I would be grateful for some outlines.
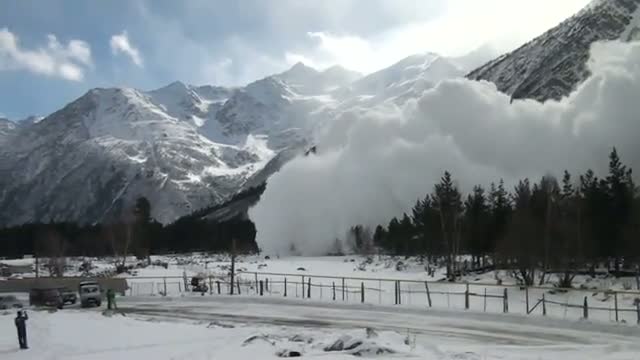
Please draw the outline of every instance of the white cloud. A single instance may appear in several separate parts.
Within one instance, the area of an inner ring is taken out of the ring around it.
[[[93,66],[90,47],[88,43],[80,40],[70,40],[67,45],[60,43],[54,34],[47,35],[47,46],[34,49],[26,49],[20,46],[17,36],[11,32],[6,27],[0,30],[0,71],[7,71],[24,70],[43,75],[59,77],[67,80],[78,81],[83,80],[85,71],[90,67]]]
[[[553,0],[525,1],[501,0],[449,0],[443,3],[444,11],[436,17],[423,21],[416,21],[396,27],[383,29],[379,32],[365,37],[353,34],[335,33],[328,31],[308,32],[310,39],[315,45],[309,49],[289,50],[296,57],[308,59],[321,67],[336,64],[365,73],[369,73],[388,66],[401,59],[413,54],[429,51],[452,57],[464,55],[484,45],[490,45],[500,52],[509,51],[556,25],[588,4],[591,0],[564,0],[560,2]],[[390,6],[406,7],[406,2],[392,2]]]
[[[537,102],[532,100],[510,102],[510,97],[497,91],[494,84],[460,79],[445,81],[402,107],[387,104],[371,109],[359,109],[340,115],[317,139],[318,155],[293,160],[271,177],[261,200],[249,213],[256,225],[258,245],[268,253],[286,254],[293,242],[299,251],[313,256],[329,251],[336,237],[343,237],[348,227],[358,223],[373,226],[384,223],[408,210],[415,201],[429,192],[445,170],[451,170],[465,192],[474,184],[484,184],[504,178],[510,185],[520,178],[528,177],[535,180],[549,172],[559,175],[564,168],[576,175],[591,167],[602,175],[608,165],[607,156],[613,146],[617,147],[624,162],[635,168],[640,168],[640,145],[638,141],[640,104],[637,100],[640,88],[640,42],[626,44],[613,42],[594,45],[589,66],[593,75],[568,97],[560,101]]]
[[[126,31],[121,32],[123,33],[117,35],[113,35],[110,40],[110,46],[113,54],[116,55],[122,53],[129,57],[132,62],[139,67],[143,67],[143,60],[138,49],[132,45],[129,39]]]

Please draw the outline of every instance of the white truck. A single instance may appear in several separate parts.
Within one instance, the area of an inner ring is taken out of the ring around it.
[[[78,291],[80,295],[80,301],[82,307],[88,307],[94,305],[100,307],[102,299],[102,291],[100,286],[98,282],[94,281],[84,281],[79,284]]]

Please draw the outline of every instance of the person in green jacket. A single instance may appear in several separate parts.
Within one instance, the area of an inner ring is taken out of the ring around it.
[[[112,290],[114,289],[108,289],[107,292],[107,298],[108,306],[108,310],[117,309],[117,306],[115,298],[115,292]]]

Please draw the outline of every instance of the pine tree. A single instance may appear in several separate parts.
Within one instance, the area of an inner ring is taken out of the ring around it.
[[[629,225],[631,218],[635,186],[631,178],[632,173],[620,160],[616,148],[613,149],[609,157],[609,174],[606,179],[610,206],[609,211],[609,225],[610,223],[609,235],[611,240],[610,245],[612,249],[612,253],[616,272],[620,272],[621,261],[626,247],[623,241],[624,229]]]
[[[375,229],[373,237],[373,242],[376,247],[384,247],[386,241],[387,233],[386,229],[382,226],[378,225]]]
[[[558,259],[558,263],[561,267],[562,273],[559,280],[558,286],[562,288],[568,288],[572,286],[572,282],[575,276],[576,264],[582,251],[581,238],[581,207],[580,192],[573,186],[571,174],[565,169],[562,181],[562,188],[560,192],[559,209],[559,233],[556,238],[558,245],[559,254],[557,254]]]
[[[150,263],[150,237],[151,209],[151,205],[148,199],[144,197],[139,197],[136,201],[133,211],[134,219],[133,229],[134,235],[133,241],[135,256],[139,259],[146,258]]]
[[[558,208],[560,197],[560,188],[556,179],[552,176],[546,175],[541,179],[539,183],[534,185],[532,195],[533,214],[539,227],[543,230],[542,237],[543,242],[542,245],[543,254],[542,259],[543,275],[540,280],[541,285],[545,280],[545,276],[547,271],[551,265],[552,241],[554,234],[557,230],[557,225]]]
[[[441,242],[440,231],[440,217],[438,212],[434,209],[432,200],[429,194],[422,200],[419,199],[412,210],[412,219],[416,238],[415,249],[420,253],[426,253],[429,257],[431,261],[435,255],[441,253],[440,246]]]
[[[444,242],[443,245],[447,252],[446,258],[447,266],[447,277],[452,281],[455,275],[454,262],[459,248],[460,236],[460,220],[463,208],[461,194],[452,179],[451,174],[447,171],[441,179],[440,183],[436,184],[432,195],[433,205],[440,215],[441,229]]]
[[[472,255],[472,262],[477,268],[480,264],[480,257],[485,255],[488,250],[487,246],[489,217],[490,216],[488,203],[484,188],[478,185],[473,188],[473,193],[467,196],[464,206],[464,214],[465,245],[467,249]]]
[[[414,235],[415,233],[413,224],[409,216],[405,212],[402,219],[400,223],[401,231],[402,244],[400,250],[403,255],[408,255],[416,252],[413,252],[412,243],[413,245]]]
[[[537,264],[538,239],[541,237],[533,217],[532,210],[533,192],[528,178],[520,181],[514,189],[513,198],[514,207],[509,217],[509,224],[504,238],[500,240],[499,252],[509,260],[515,261],[516,269],[514,273],[525,285],[533,285],[535,281],[535,271]]]
[[[393,254],[398,255],[400,250],[401,236],[402,236],[401,232],[401,227],[398,219],[394,217],[390,222],[388,226],[388,231],[386,239],[386,243],[385,248],[392,252]]]
[[[491,215],[489,230],[489,248],[495,250],[498,246],[498,244],[504,242],[504,241],[509,223],[512,209],[509,197],[504,187],[504,181],[501,179],[497,187],[493,182],[490,187],[489,198],[489,203]]]

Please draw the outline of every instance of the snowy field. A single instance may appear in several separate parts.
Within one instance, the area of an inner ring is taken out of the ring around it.
[[[485,360],[500,359],[596,359],[607,360],[636,359],[640,349],[637,339],[640,334],[639,328],[626,325],[597,324],[540,319],[524,321],[517,315],[466,314],[444,311],[423,312],[410,309],[350,304],[335,305],[291,299],[255,298],[222,296],[213,298],[189,297],[178,299],[157,297],[143,298],[121,298],[119,305],[123,313],[106,316],[99,310],[68,309],[51,313],[44,311],[30,311],[28,325],[30,350],[18,351],[12,312],[0,313],[0,358],[8,360],[23,359],[236,359],[277,359],[281,355],[298,353],[307,358],[335,359],[380,358]]]
[[[240,275],[242,295],[228,296],[228,285],[222,284],[222,295],[217,294],[215,279],[226,280],[230,264],[228,257],[195,254],[152,257],[153,266],[134,268],[125,276],[132,290],[117,299],[121,313],[104,315],[101,309],[82,310],[75,306],[53,313],[31,309],[28,325],[30,350],[18,351],[12,312],[0,312],[0,359],[251,359],[266,359],[298,354],[304,357],[331,359],[351,359],[355,357],[478,360],[507,359],[638,359],[640,327],[636,325],[636,313],[620,313],[620,322],[616,323],[610,310],[591,310],[589,320],[582,319],[582,309],[548,304],[546,317],[541,316],[541,306],[530,315],[526,315],[525,291],[515,287],[509,287],[509,314],[502,314],[504,302],[501,298],[490,298],[485,306],[483,297],[470,297],[470,310],[464,310],[464,292],[466,285],[442,282],[442,268],[429,277],[420,259],[377,257],[370,259],[357,256],[307,258],[299,257],[266,259],[257,256],[239,257],[236,269],[247,273]],[[531,305],[543,292],[549,301],[580,304],[586,295],[591,305],[611,310],[613,296],[594,290],[563,293],[554,290],[551,277],[546,289],[530,289]],[[503,271],[464,277],[474,294],[501,294],[504,288],[495,284],[514,284],[516,280]],[[576,277],[576,287],[621,290],[629,287],[630,279]],[[81,275],[80,263],[91,260],[93,275],[108,274],[113,268],[113,261],[107,259],[69,259],[68,275]],[[211,276],[214,290],[204,295],[184,291],[184,279],[197,274]],[[633,308],[636,295],[619,293],[619,308]],[[402,305],[394,305],[394,282],[385,279],[402,280]],[[265,283],[269,278],[270,286],[260,297],[253,272],[259,272],[258,279]],[[433,304],[427,308],[424,282],[428,280]],[[342,277],[351,277],[346,282],[345,301],[340,290]],[[286,273],[288,297],[284,297],[283,276],[278,273]],[[366,302],[361,304],[360,289],[365,285]],[[309,277],[312,281],[311,298],[307,298]],[[333,284],[337,285],[336,300],[333,300]],[[167,282],[167,297],[160,294]],[[302,281],[304,275],[306,287],[303,294]]]
[[[618,309],[617,321],[632,324],[638,323],[637,305],[640,299],[635,278],[617,278],[601,275],[595,277],[577,276],[574,281],[575,289],[568,292],[559,291],[554,287],[558,277],[551,274],[541,288],[529,288],[528,293],[517,285],[511,273],[503,270],[465,276],[457,283],[444,282],[444,268],[436,268],[433,275],[427,275],[425,262],[418,258],[375,256],[369,258],[361,256],[264,258],[259,256],[240,256],[236,265],[241,283],[241,295],[259,296],[259,282],[263,283],[265,297],[285,298],[285,277],[287,298],[301,298],[310,296],[313,301],[360,303],[362,286],[365,291],[365,303],[375,305],[394,305],[396,301],[396,280],[400,280],[400,301],[403,307],[427,308],[429,300],[426,291],[425,280],[428,284],[432,308],[465,311],[465,292],[469,283],[469,310],[476,312],[502,313],[505,307],[504,290],[508,290],[506,305],[509,313],[524,314],[530,309],[530,317],[541,317],[546,310],[546,316],[573,321],[584,317],[583,305],[586,297],[590,320],[605,322],[616,322],[616,301]],[[133,267],[128,273],[118,275],[127,279],[130,288],[126,296],[161,296],[180,297],[190,294],[185,290],[192,276],[199,274],[212,279],[206,281],[212,296],[217,295],[217,281],[221,282],[221,294],[229,294],[228,274],[230,267],[229,256],[200,254],[183,255],[152,256],[152,266],[135,266],[141,263],[130,257],[126,262]],[[114,263],[113,259],[75,259],[68,259],[68,276],[90,276],[113,275]],[[91,271],[83,273],[79,270],[82,262],[90,262]],[[40,273],[46,276],[47,270],[41,269]],[[544,306],[540,301],[544,295]],[[611,290],[619,292],[616,296]],[[309,292],[309,280],[312,285]]]
[[[428,282],[432,308],[465,310],[465,292],[469,283],[469,309],[477,312],[502,313],[505,305],[504,290],[508,292],[506,301],[509,313],[526,314],[529,307],[532,316],[542,316],[544,311],[547,316],[560,319],[577,320],[584,316],[583,305],[586,297],[589,309],[589,319],[607,322],[616,322],[616,301],[618,310],[617,320],[621,322],[634,323],[638,322],[637,304],[640,298],[634,278],[616,278],[600,275],[593,278],[589,276],[577,276],[574,281],[575,289],[568,292],[556,290],[557,277],[551,274],[542,288],[528,288],[529,303],[527,308],[527,291],[517,286],[511,273],[506,271],[492,271],[482,274],[465,276],[457,283],[444,282],[444,268],[436,268],[433,275],[429,276],[425,270],[425,264],[417,258],[366,257],[358,256],[328,257],[295,257],[266,259],[256,256],[239,258],[236,267],[240,274],[242,295],[259,295],[259,281],[263,282],[263,294],[270,297],[284,297],[286,277],[287,297],[300,298],[311,296],[312,300],[360,303],[362,286],[365,291],[365,303],[376,305],[395,305],[396,280],[400,280],[400,302],[403,306],[424,308],[429,305],[424,281]],[[212,277],[213,281],[207,281],[214,296],[217,292],[216,280],[221,281],[221,294],[229,293],[228,276],[230,265],[228,257],[220,256],[193,255],[191,256],[158,257],[153,260],[166,263],[167,269],[156,266],[133,270],[134,276],[126,275],[131,289],[128,295],[142,296],[163,294],[166,287],[168,296],[184,296],[184,278],[199,274]],[[342,292],[343,278],[346,291]],[[309,293],[308,284],[310,280],[312,285]],[[615,296],[611,290],[620,292]],[[544,294],[545,304],[541,303]]]

